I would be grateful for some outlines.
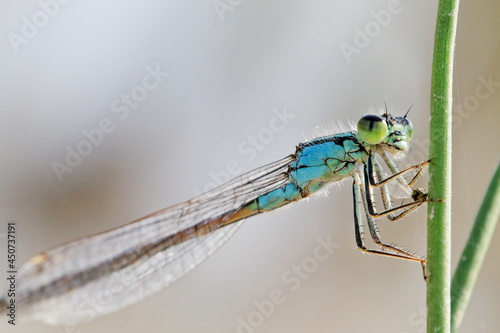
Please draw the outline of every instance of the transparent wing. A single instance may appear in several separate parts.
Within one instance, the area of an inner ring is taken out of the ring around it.
[[[114,311],[144,298],[162,289],[192,269],[211,254],[233,234],[240,223],[236,223],[220,228],[226,221],[246,203],[287,183],[288,167],[295,157],[291,155],[283,159],[247,173],[213,190],[192,199],[157,212],[121,227],[74,241],[37,255],[24,264],[19,271],[17,303],[25,315],[52,324],[70,323],[90,320],[95,316]]]
[[[387,185],[391,196],[396,199],[406,199],[411,198],[412,192],[413,194],[413,189],[406,184],[403,183],[403,181],[399,181],[399,177],[397,181],[391,182]]]
[[[411,198],[412,192],[413,194],[413,190],[408,184],[409,180],[403,177],[399,177],[394,181],[389,182],[386,186],[388,190],[391,197],[395,199],[406,199]],[[375,164],[375,169],[377,173],[379,181],[386,178],[391,175],[384,171],[377,161]],[[405,176],[411,180],[411,178],[414,174],[410,174]],[[386,159],[391,157],[386,156]]]

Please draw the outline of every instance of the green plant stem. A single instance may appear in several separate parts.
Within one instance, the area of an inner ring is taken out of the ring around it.
[[[440,0],[438,7],[432,68],[431,89],[431,113],[429,155],[431,162],[429,168],[429,197],[440,201],[428,202],[427,253],[428,260],[427,271],[428,276],[427,285],[427,332],[450,333],[450,267],[451,203],[451,138],[452,92],[453,59],[459,0]]]
[[[490,183],[482,203],[475,220],[474,224],[452,280],[451,291],[451,325],[452,331],[455,331],[460,325],[478,275],[500,215],[500,163]]]

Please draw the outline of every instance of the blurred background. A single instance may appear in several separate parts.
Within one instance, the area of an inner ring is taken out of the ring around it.
[[[228,1],[76,1],[0,1],[0,68],[0,185],[0,235],[5,235],[8,220],[17,221],[19,262],[55,245],[117,226],[189,198],[220,181],[286,156],[320,124],[356,121],[372,108],[378,109],[386,102],[393,114],[402,114],[413,104],[410,114],[415,130],[412,148],[405,163],[418,163],[427,157],[430,79],[436,2],[402,1]],[[137,304],[76,327],[56,327],[20,319],[15,328],[0,320],[1,332],[127,332],[150,331],[181,332],[425,332],[425,284],[418,264],[363,255],[355,248],[350,181],[340,187],[332,186],[330,195],[248,220],[217,253],[169,288]],[[500,112],[500,26],[498,1],[462,2],[460,10],[454,77],[453,184],[453,268],[457,262],[490,177],[500,159]],[[493,241],[461,328],[463,332],[499,331],[500,273],[497,257],[500,246]],[[425,207],[397,224],[379,221],[383,239],[425,255],[426,211]],[[337,245],[325,261],[318,262],[292,285],[286,278],[294,267],[310,263],[321,240],[329,239]],[[270,299],[273,291],[282,292],[284,300],[264,316],[258,305]],[[100,129],[102,136],[89,146],[87,135]],[[79,149],[85,155],[65,160]]]

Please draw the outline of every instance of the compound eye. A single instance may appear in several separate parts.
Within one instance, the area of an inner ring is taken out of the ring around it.
[[[405,118],[406,122],[407,122],[406,125],[406,132],[407,136],[411,139],[413,134],[413,126],[411,122],[408,118]]]
[[[384,118],[380,116],[376,115],[367,115],[362,117],[359,121],[357,126],[358,132],[363,141],[369,144],[373,145],[382,142],[387,135],[388,131],[387,125]]]

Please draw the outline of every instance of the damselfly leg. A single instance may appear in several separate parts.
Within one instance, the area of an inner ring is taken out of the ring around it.
[[[392,181],[399,181],[403,186],[411,187],[422,174],[429,162],[428,161],[412,166],[399,172],[394,164],[390,165],[392,161],[386,156],[384,160],[390,169],[395,172],[389,177],[382,179],[381,167],[371,154],[362,170],[358,170],[354,175],[353,190],[355,234],[358,248],[364,252],[407,260],[420,262],[423,270],[424,278],[427,277],[425,268],[426,264],[426,259],[392,245],[382,242],[378,230],[375,219],[380,217],[387,216],[389,220],[394,221],[398,220],[407,215],[429,200],[426,195],[414,195],[414,201],[394,207],[392,207],[391,198],[387,185]],[[362,216],[364,211],[371,237],[374,243],[382,248],[382,250],[367,249],[363,240],[361,226]],[[384,210],[380,212],[375,211],[374,196],[373,192],[375,188],[380,188],[381,198],[384,206]],[[408,184],[403,177],[411,171],[416,171],[416,174]],[[415,189],[409,196],[410,198],[415,193]],[[398,214],[394,214],[401,210],[403,211]],[[391,162],[386,161],[386,157]]]

